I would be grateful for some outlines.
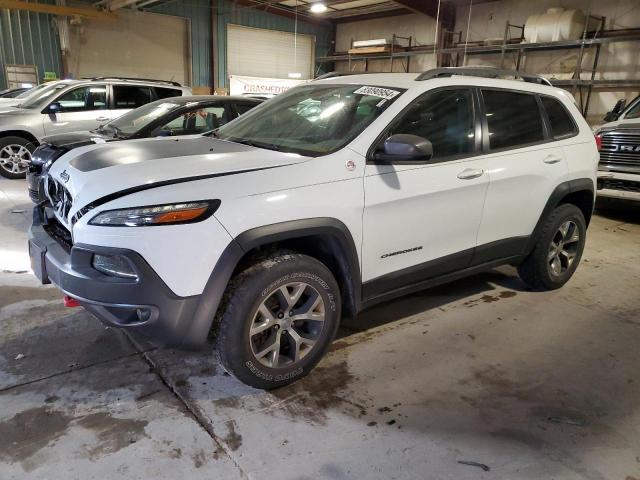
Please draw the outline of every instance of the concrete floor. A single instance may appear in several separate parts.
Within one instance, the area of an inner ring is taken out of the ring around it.
[[[341,332],[329,355],[310,376],[295,385],[270,393],[250,389],[221,372],[210,352],[192,354],[154,349],[102,324],[80,309],[64,309],[56,289],[39,286],[29,273],[25,242],[30,206],[22,181],[0,180],[0,415],[0,479],[236,479],[606,479],[635,480],[640,477],[640,348],[640,218],[637,212],[598,215],[593,219],[583,262],[571,282],[558,292],[529,293],[509,267],[407,297],[365,312]]]

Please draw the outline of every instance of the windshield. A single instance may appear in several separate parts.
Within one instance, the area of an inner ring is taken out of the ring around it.
[[[296,153],[309,156],[319,156],[331,153],[341,148],[352,140],[385,110],[405,90],[359,85],[335,85],[309,84],[292,89],[259,106],[232,122],[218,129],[215,133],[218,138],[268,149]]]
[[[68,83],[57,83],[55,84],[42,84],[29,91],[25,101],[19,106],[22,108],[37,108],[43,100],[49,99],[64,88],[68,87]]]
[[[636,97],[630,104],[626,111],[620,116],[626,119],[635,119],[640,117],[640,103],[639,99],[640,97]]]
[[[159,100],[140,107],[125,114],[108,123],[102,128],[115,130],[118,136],[130,136],[157,119],[184,106],[165,100]]]

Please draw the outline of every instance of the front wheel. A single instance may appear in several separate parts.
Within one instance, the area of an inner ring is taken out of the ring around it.
[[[518,272],[522,280],[535,290],[553,290],[561,287],[571,278],[579,263],[584,249],[586,238],[586,223],[582,211],[576,206],[572,204],[563,204],[556,208],[546,220],[536,242],[534,249],[518,267]]]
[[[333,276],[326,266],[314,258],[296,253],[278,252],[267,258],[258,261],[234,277],[230,285],[216,340],[216,348],[221,363],[226,370],[244,383],[257,388],[270,389],[286,385],[306,375],[320,360],[327,350],[337,331],[341,312],[340,290]]]
[[[0,174],[6,178],[13,179],[25,178],[28,167],[31,159],[31,155],[36,146],[31,142],[25,138],[14,136],[0,138]]]

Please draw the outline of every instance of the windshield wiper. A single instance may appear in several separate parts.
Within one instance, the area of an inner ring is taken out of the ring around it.
[[[279,151],[281,150],[280,146],[270,143],[263,142],[240,138],[230,137],[225,140],[227,140],[236,143],[244,144],[246,145],[270,150]]]

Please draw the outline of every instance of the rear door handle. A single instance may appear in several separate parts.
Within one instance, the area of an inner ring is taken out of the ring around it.
[[[555,155],[551,154],[553,155],[548,155],[543,161],[548,164],[554,164],[558,163],[563,159],[559,156]]]
[[[102,122],[110,120],[109,119],[108,117],[104,117],[100,116],[102,117],[98,117],[97,116],[96,121]]]
[[[484,174],[484,170],[482,169],[476,169],[468,168],[460,172],[457,176],[457,178],[466,180],[471,179],[477,178]]]

